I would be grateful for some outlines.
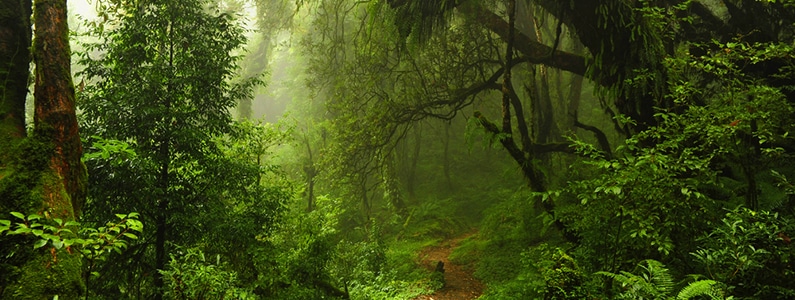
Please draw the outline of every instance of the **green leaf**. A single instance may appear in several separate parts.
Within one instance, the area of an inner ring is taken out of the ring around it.
[[[60,240],[60,237],[58,236],[46,233],[45,233],[41,235],[40,238],[50,240]]]
[[[26,234],[31,232],[31,229],[25,226],[21,226],[15,230],[9,233],[12,234]]]
[[[622,194],[621,193],[621,187],[619,186],[613,186],[608,189],[608,191],[609,191],[616,195]]]
[[[25,220],[25,218],[24,214],[17,212],[10,212],[10,214],[17,218],[24,220]]]
[[[38,240],[34,243],[34,247],[32,248],[36,249],[40,248],[47,244],[48,241],[45,239],[42,239]]]
[[[129,238],[132,239],[138,239],[138,237],[134,234],[126,232],[126,233],[123,234],[124,236]]]

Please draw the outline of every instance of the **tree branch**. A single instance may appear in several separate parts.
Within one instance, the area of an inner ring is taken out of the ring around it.
[[[580,123],[575,114],[574,125],[576,127],[581,128],[588,131],[591,131],[596,137],[601,150],[605,153],[605,157],[609,160],[612,156],[612,151],[608,140],[606,136],[603,131],[598,128],[597,127]]]

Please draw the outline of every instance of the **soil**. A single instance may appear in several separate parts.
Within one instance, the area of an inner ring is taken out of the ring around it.
[[[430,295],[421,295],[413,300],[461,300],[476,299],[481,295],[484,288],[483,284],[473,277],[472,271],[467,269],[463,266],[452,263],[448,258],[451,253],[459,244],[463,240],[475,234],[476,233],[469,233],[444,242],[439,246],[429,247],[422,251],[420,255],[421,263],[431,271],[435,270],[439,261],[444,262],[444,270],[445,286]]]

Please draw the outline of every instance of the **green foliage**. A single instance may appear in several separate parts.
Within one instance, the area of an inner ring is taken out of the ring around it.
[[[490,284],[488,289],[482,298],[487,299],[587,299],[591,294],[592,287],[588,287],[585,275],[573,258],[567,254],[560,248],[544,243],[521,252],[520,258],[513,266],[516,273],[516,277],[503,282]]]
[[[600,266],[624,263],[620,259],[651,257],[665,257],[676,251],[685,251],[692,246],[688,237],[698,233],[707,225],[710,208],[714,207],[713,201],[698,191],[701,184],[709,183],[715,177],[709,167],[716,148],[709,149],[709,143],[697,142],[691,149],[690,133],[694,137],[699,135],[698,128],[689,126],[686,118],[676,118],[669,116],[670,123],[643,133],[628,140],[621,157],[611,160],[591,155],[592,159],[575,167],[598,170],[592,179],[571,182],[561,195],[559,191],[546,194],[550,201],[572,201],[571,196],[577,200],[570,206],[563,207],[558,215],[582,238],[582,251],[588,251],[589,262]],[[663,136],[667,139],[650,148],[640,146],[648,139],[659,139]]]
[[[790,217],[764,211],[753,211],[746,208],[738,208],[727,213],[720,225],[715,228],[706,236],[702,238],[703,247],[693,253],[703,272],[713,279],[726,283],[733,289],[732,293],[739,298],[768,299],[780,299],[795,296],[795,287],[792,283],[795,278],[795,272],[791,267],[795,254],[795,250],[790,243],[789,236],[795,229]]]
[[[207,260],[204,253],[196,248],[179,248],[172,254],[167,270],[159,271],[164,275],[168,289],[164,295],[172,299],[257,299],[253,294],[236,286],[236,272],[228,271],[220,261],[220,255],[216,256],[215,263]]]
[[[511,193],[507,191],[501,191],[506,194],[495,194],[496,198],[506,197],[500,202],[494,205],[485,212],[485,216],[481,223],[479,236],[488,238],[484,243],[482,250],[484,254],[479,260],[474,274],[487,284],[500,283],[514,279],[520,274],[522,268],[517,268],[517,262],[521,260],[521,253],[530,245],[538,243],[544,236],[540,229],[544,227],[542,219],[537,217],[532,206],[527,204],[530,198],[526,192],[519,192]]]
[[[139,237],[133,232],[143,232],[143,223],[139,221],[137,213],[115,215],[120,219],[118,223],[110,222],[105,226],[97,228],[84,227],[77,221],[66,221],[56,218],[50,218],[46,212],[44,216],[38,214],[34,214],[26,216],[18,212],[9,213],[19,220],[15,222],[8,220],[0,220],[0,234],[15,235],[32,235],[36,240],[32,248],[37,249],[50,244],[52,248],[57,249],[65,248],[71,253],[71,247],[75,245],[79,252],[90,261],[106,257],[111,252],[119,253],[128,246],[127,239],[135,240]],[[78,228],[80,229],[78,235],[72,230]]]
[[[2,180],[0,180],[0,198],[4,199],[0,204],[0,213],[5,214],[12,211],[30,212],[34,210],[40,201],[40,199],[32,201],[38,194],[32,192],[42,179],[42,175],[48,167],[48,160],[49,154],[53,150],[53,146],[50,142],[43,141],[41,137],[34,136],[22,140],[10,149],[9,154],[13,159],[9,161],[2,171]],[[3,219],[11,216],[3,215]]]
[[[279,130],[249,123],[234,124],[230,113],[240,99],[252,97],[254,87],[261,83],[258,76],[239,78],[240,51],[246,42],[245,31],[240,21],[217,2],[208,0],[148,1],[144,5],[138,1],[121,1],[97,2],[102,20],[88,25],[97,42],[86,44],[80,61],[86,68],[79,74],[87,83],[80,96],[81,130],[94,138],[86,141],[86,163],[90,173],[90,193],[84,219],[90,222],[99,222],[116,211],[139,210],[143,221],[154,228],[130,246],[132,253],[116,260],[106,260],[97,264],[97,270],[111,270],[95,280],[95,292],[105,297],[118,298],[159,293],[152,287],[164,267],[166,256],[155,256],[156,252],[169,254],[172,244],[198,248],[207,253],[222,255],[232,269],[241,271],[241,284],[251,284],[257,280],[251,262],[259,234],[270,231],[284,209],[284,203],[293,197],[292,185],[268,157],[270,148],[280,143],[283,137]]]
[[[626,271],[621,271],[620,273],[600,272],[595,273],[609,278],[619,285],[620,292],[615,299],[689,299],[697,297],[705,296],[715,300],[720,299],[733,299],[733,297],[726,297],[718,282],[711,280],[702,280],[691,282],[677,293],[675,289],[674,281],[668,269],[661,263],[655,260],[645,260],[637,265],[639,273],[634,274]]]
[[[100,274],[97,270],[97,263],[108,259],[112,253],[120,254],[128,247],[131,240],[137,240],[139,234],[143,232],[143,223],[138,220],[139,214],[134,212],[129,214],[117,214],[118,222],[107,222],[105,226],[94,228],[88,227],[75,221],[66,221],[56,218],[51,218],[46,211],[44,216],[37,214],[25,215],[18,212],[11,212],[12,217],[18,219],[15,223],[10,220],[0,220],[0,236],[6,235],[13,236],[30,236],[34,250],[50,245],[50,250],[52,261],[46,264],[57,264],[59,255],[65,254],[70,255],[81,254],[84,260],[83,269],[83,279],[85,284],[90,287],[89,282],[93,279],[99,278]]]
[[[656,113],[659,125],[630,137],[617,151],[618,158],[606,160],[589,148],[579,144],[578,151],[590,159],[575,167],[600,174],[589,179],[572,182],[562,191],[549,192],[546,197],[558,202],[580,204],[563,207],[558,216],[582,237],[581,256],[598,269],[606,267],[619,268],[639,259],[651,257],[666,260],[687,261],[685,254],[696,250],[697,244],[693,237],[717,224],[720,209],[740,200],[750,207],[774,207],[782,202],[781,195],[771,189],[771,178],[760,175],[775,161],[786,155],[783,146],[790,143],[788,133],[791,129],[792,104],[784,97],[786,88],[775,87],[747,72],[744,64],[784,58],[778,51],[788,51],[788,46],[778,44],[716,43],[709,45],[692,45],[692,47],[713,47],[715,51],[700,57],[680,53],[665,60],[671,92],[668,96],[680,108]],[[790,74],[783,67],[780,72]]]
[[[523,261],[525,264],[529,263],[535,266],[545,283],[543,293],[545,299],[580,299],[585,298],[588,294],[587,290],[584,286],[584,275],[573,258],[559,248],[552,249],[544,247],[539,247],[533,251],[538,251],[543,255],[533,255],[523,254]],[[531,259],[536,259],[539,257],[542,259],[535,261],[527,261]]]
[[[640,275],[636,275],[630,272],[622,271],[620,273],[600,272],[594,274],[605,276],[615,281],[619,284],[622,291],[618,296],[619,299],[664,299],[669,297],[673,293],[674,287],[674,281],[667,268],[661,263],[655,260],[646,260],[638,264]]]

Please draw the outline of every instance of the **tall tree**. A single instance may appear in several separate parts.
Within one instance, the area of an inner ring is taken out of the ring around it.
[[[85,168],[80,159],[82,152],[75,110],[75,93],[71,78],[66,1],[35,1],[34,23],[35,27],[35,110],[33,135],[26,139],[24,110],[29,74],[29,62],[31,1],[5,1],[0,7],[0,52],[3,59],[0,69],[3,79],[0,113],[2,117],[2,134],[0,166],[4,169],[0,180],[0,218],[7,218],[10,211],[44,215],[48,219],[75,220],[79,213],[85,192],[86,177]],[[0,299],[41,299],[54,297],[75,298],[85,292],[81,276],[81,261],[79,256],[71,254],[67,249],[31,250],[32,239],[14,237],[1,241],[5,245],[17,245],[3,248],[2,271],[4,275],[0,283]]]
[[[260,81],[255,78],[232,84],[240,57],[231,54],[245,42],[242,28],[230,14],[220,12],[205,0],[156,0],[140,6],[132,2],[122,2],[117,11],[110,12],[114,27],[105,33],[100,26],[96,29],[103,41],[88,48],[103,55],[84,58],[86,79],[94,83],[86,87],[86,99],[81,103],[87,132],[104,138],[131,142],[137,154],[136,158],[115,163],[111,160],[94,161],[89,165],[96,175],[92,180],[104,188],[92,191],[90,213],[96,220],[119,209],[136,209],[154,228],[154,235],[143,239],[144,243],[135,246],[127,258],[139,267],[114,280],[128,279],[129,288],[161,299],[164,282],[160,270],[165,270],[171,245],[192,245],[205,238],[202,233],[211,229],[209,219],[226,214],[227,201],[244,201],[240,191],[257,189],[260,169],[246,161],[236,162],[226,158],[214,141],[217,136],[233,133],[230,111],[239,99],[251,96],[253,86]],[[263,194],[252,193],[247,201],[259,202],[264,207],[269,207]],[[120,293],[111,281],[104,280],[101,287]],[[139,283],[151,277],[153,290]]]

